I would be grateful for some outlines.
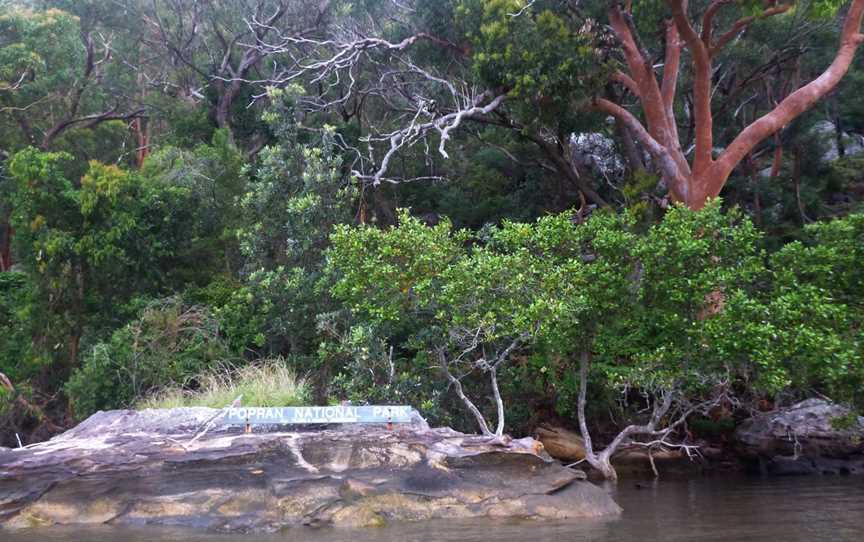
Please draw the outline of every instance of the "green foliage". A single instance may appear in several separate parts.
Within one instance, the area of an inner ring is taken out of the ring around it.
[[[36,372],[42,363],[41,359],[34,355],[31,344],[34,319],[33,312],[32,287],[25,274],[17,272],[2,272],[0,276],[0,371],[15,382],[31,376]]]
[[[94,84],[96,67],[103,73],[108,70],[99,59],[103,52],[97,43],[94,47],[94,57],[89,60],[82,36],[97,26],[95,19],[80,18],[67,11],[54,8],[32,9],[19,5],[0,10],[0,107],[0,147],[15,151],[27,146],[44,144],[54,150],[68,150],[83,160],[116,158],[122,155],[123,134],[117,132],[117,125],[101,127],[93,134],[84,133],[100,123],[90,123],[87,115],[119,108],[126,100],[130,69],[125,65],[112,66],[108,83]],[[125,36],[112,41],[112,50],[125,53]],[[71,130],[60,141],[54,138],[66,129]]]
[[[864,380],[864,328],[860,325],[864,318],[864,288],[860,275],[864,259],[864,214],[853,214],[841,219],[805,227],[806,239],[788,244],[772,256],[771,264],[775,279],[767,307],[776,324],[776,335],[771,346],[773,352],[785,360],[791,384],[813,387],[835,399],[850,402],[861,408],[864,403],[862,384]]]
[[[574,362],[583,351],[592,358],[592,380],[609,389],[664,393],[683,390],[691,397],[701,397],[742,384],[749,390],[772,395],[790,386],[816,386],[826,391],[861,389],[860,331],[847,307],[838,298],[861,300],[860,283],[854,270],[860,269],[860,216],[810,229],[820,242],[809,248],[793,243],[774,257],[775,273],[766,268],[758,230],[738,211],[723,212],[716,201],[698,213],[676,206],[659,223],[643,231],[631,214],[596,213],[583,225],[574,224],[569,213],[546,217],[533,224],[511,223],[486,231],[483,238],[453,228],[445,221],[430,228],[403,211],[399,226],[387,229],[338,227],[327,260],[336,277],[332,293],[378,330],[378,336],[401,339],[401,351],[421,351],[431,358],[443,351],[468,362],[471,341],[485,345],[487,354],[503,343],[519,338],[546,356],[519,367],[518,375],[533,365],[540,389],[551,387],[561,400],[559,412],[570,415],[579,382]],[[805,305],[786,298],[790,290],[810,300]],[[375,357],[382,359],[383,343]],[[834,286],[829,301],[828,284]]]
[[[276,353],[298,353],[315,351],[315,315],[332,309],[325,292],[317,286],[322,277],[323,251],[328,243],[328,236],[333,225],[351,221],[357,193],[350,181],[343,177],[341,158],[334,150],[332,131],[325,126],[317,146],[302,143],[297,133],[293,105],[298,89],[271,90],[274,106],[265,117],[278,137],[279,144],[263,149],[253,181],[240,201],[240,210],[247,220],[237,233],[244,262],[244,277],[248,291],[233,300],[234,305],[249,302],[251,312],[262,321],[262,336],[256,335],[256,346],[264,346],[262,339],[266,336],[268,351]]]
[[[23,90],[19,95],[22,100],[21,105],[26,105],[26,100],[33,100],[63,85],[68,85],[74,77],[73,69],[78,65],[77,61],[84,56],[78,41],[78,19],[69,13],[55,9],[36,11],[19,8],[12,8],[0,13],[0,35],[4,36],[0,44],[0,84],[4,88],[18,87]],[[20,84],[22,80],[27,84]]]
[[[155,236],[157,232],[147,215],[152,212],[152,200],[161,198],[138,181],[137,177],[115,166],[91,162],[80,182],[74,183],[66,176],[65,167],[72,158],[66,153],[43,153],[28,147],[10,160],[9,171],[15,182],[10,223],[15,230],[16,254],[34,285],[34,302],[38,308],[39,328],[47,333],[35,339],[44,351],[68,363],[74,361],[78,342],[88,329],[105,329],[128,317],[121,309],[136,296],[156,289],[159,279],[155,262],[159,256],[160,245]],[[157,226],[172,226],[156,222]]]
[[[604,83],[606,74],[603,59],[598,56],[592,42],[594,37],[590,31],[573,27],[565,8],[558,2],[537,2],[528,7],[522,0],[461,0],[456,7],[456,21],[465,28],[465,34],[473,46],[474,69],[481,80],[494,89],[506,89],[514,99],[523,103],[525,117],[536,116],[547,122],[556,122],[571,115],[575,104],[586,100]]]
[[[218,322],[206,308],[185,305],[173,298],[150,304],[137,319],[112,333],[109,340],[96,344],[87,354],[80,369],[75,372],[64,387],[76,416],[82,419],[97,410],[128,407],[156,389],[172,386],[190,386],[190,380],[221,363],[230,362],[231,353],[219,334]]]
[[[241,265],[236,232],[241,223],[241,209],[236,203],[246,188],[245,162],[241,151],[234,145],[227,130],[215,130],[209,144],[199,144],[190,150],[166,146],[147,158],[140,174],[153,189],[154,204],[148,210],[156,220],[162,220],[165,228],[159,241],[174,264],[171,281],[178,287],[187,284],[202,286],[212,279],[215,272],[236,270]]]

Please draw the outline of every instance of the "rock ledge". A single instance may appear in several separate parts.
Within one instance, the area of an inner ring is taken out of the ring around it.
[[[186,409],[100,412],[55,439],[19,450],[0,450],[0,522],[6,529],[66,524],[161,524],[231,531],[269,531],[300,525],[378,526],[387,522],[465,517],[580,518],[620,514],[620,509],[604,491],[580,479],[578,473],[554,463],[533,438],[499,442],[446,429],[429,429],[418,415],[416,422],[389,430],[382,426],[335,426],[299,431],[286,427],[270,427],[270,431],[244,434],[236,428],[216,428],[190,445],[194,433],[218,411],[198,408]]]
[[[820,399],[809,399],[786,408],[759,415],[743,423],[735,432],[736,448],[743,458],[757,464],[762,471],[773,474],[864,474],[864,417],[853,418],[848,408]],[[841,428],[836,427],[836,421],[844,418],[847,423]]]

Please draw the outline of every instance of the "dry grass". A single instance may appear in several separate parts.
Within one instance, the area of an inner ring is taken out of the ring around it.
[[[235,398],[242,394],[242,406],[295,406],[307,403],[309,398],[309,389],[305,381],[297,376],[295,372],[286,366],[284,360],[278,358],[259,362],[236,369],[224,369],[207,373],[195,379],[200,385],[193,391],[178,387],[164,389],[138,402],[136,406],[140,409],[151,408],[168,408],[201,406],[215,408],[220,408],[230,405]]]

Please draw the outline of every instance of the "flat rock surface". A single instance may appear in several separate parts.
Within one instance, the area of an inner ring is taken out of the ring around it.
[[[418,417],[415,423],[395,426],[361,425],[328,426],[302,430],[289,427],[271,427],[248,434],[237,428],[216,427],[194,441],[194,435],[219,411],[199,408],[163,410],[99,412],[73,429],[49,441],[18,450],[0,449],[0,522],[6,529],[64,524],[162,524],[232,531],[264,531],[302,525],[376,526],[392,521],[477,517],[576,518],[619,514],[620,509],[603,490],[581,479],[579,473],[554,463],[534,439],[490,439],[443,429],[431,429]]]

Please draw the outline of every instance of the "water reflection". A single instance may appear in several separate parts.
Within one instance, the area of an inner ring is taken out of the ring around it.
[[[0,540],[7,542],[59,541],[68,542],[165,542],[179,540],[194,542],[387,542],[435,541],[450,542],[510,542],[573,541],[620,542],[658,540],[671,541],[777,541],[789,542],[846,541],[864,542],[864,477],[823,477],[764,479],[715,478],[686,481],[668,481],[640,483],[623,482],[617,487],[605,486],[626,511],[620,519],[560,523],[480,521],[443,521],[418,524],[405,524],[369,530],[301,529],[273,535],[226,535],[157,528],[136,529],[108,527],[10,533],[0,531]]]

